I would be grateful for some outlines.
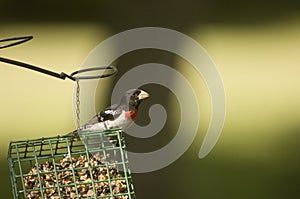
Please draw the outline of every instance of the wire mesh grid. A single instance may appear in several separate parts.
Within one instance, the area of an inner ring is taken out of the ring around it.
[[[88,132],[83,134],[80,138],[72,136],[60,136],[18,141],[12,141],[9,146],[8,157],[13,193],[15,199],[23,198],[46,199],[61,199],[70,198],[74,199],[83,198],[128,199],[134,199],[135,195],[133,186],[131,173],[128,167],[128,159],[124,139],[123,132],[117,129],[101,132]]]

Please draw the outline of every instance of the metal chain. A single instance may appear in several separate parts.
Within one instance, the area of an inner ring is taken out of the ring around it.
[[[76,114],[77,128],[77,132],[79,136],[80,130],[80,89],[79,78],[76,78]]]

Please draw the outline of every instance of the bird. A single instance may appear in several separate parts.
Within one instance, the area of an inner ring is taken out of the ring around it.
[[[136,118],[138,113],[138,109],[141,102],[146,99],[150,97],[150,94],[143,90],[139,89],[130,89],[125,92],[121,98],[120,102],[111,106],[106,108],[98,113],[93,117],[85,124],[78,129],[72,132],[73,136],[74,134],[78,137],[86,133],[93,132],[98,132],[105,131],[110,129],[119,128],[122,130],[129,128]],[[111,138],[111,143],[116,144],[116,140]]]

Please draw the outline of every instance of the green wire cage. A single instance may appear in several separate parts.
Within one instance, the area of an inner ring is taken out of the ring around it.
[[[135,195],[133,186],[131,173],[128,167],[128,160],[123,133],[120,129],[115,129],[102,132],[89,132],[85,133],[79,137],[75,137],[71,135],[65,136],[60,136],[10,142],[8,156],[13,193],[14,199],[64,199],[68,198],[75,199],[84,198],[121,199],[134,199]]]

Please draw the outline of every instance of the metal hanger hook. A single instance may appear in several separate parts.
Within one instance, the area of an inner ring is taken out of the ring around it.
[[[117,72],[117,68],[114,66],[101,66],[82,69],[75,71],[69,75],[63,72],[59,73],[54,72],[34,65],[2,57],[0,57],[0,62],[2,62],[13,65],[18,66],[32,70],[52,76],[58,78],[63,79],[63,80],[67,78],[74,81],[77,79],[83,80],[92,79],[97,79],[104,78],[115,75]],[[32,36],[22,36],[18,37],[14,37],[10,38],[0,39],[0,43],[2,42],[6,42],[13,41],[7,44],[1,45],[0,44],[0,49],[6,48],[20,44],[30,40],[34,37]],[[88,72],[93,71],[107,70],[107,69],[112,71],[110,73],[106,73],[98,75],[84,75],[80,76],[79,74]]]

